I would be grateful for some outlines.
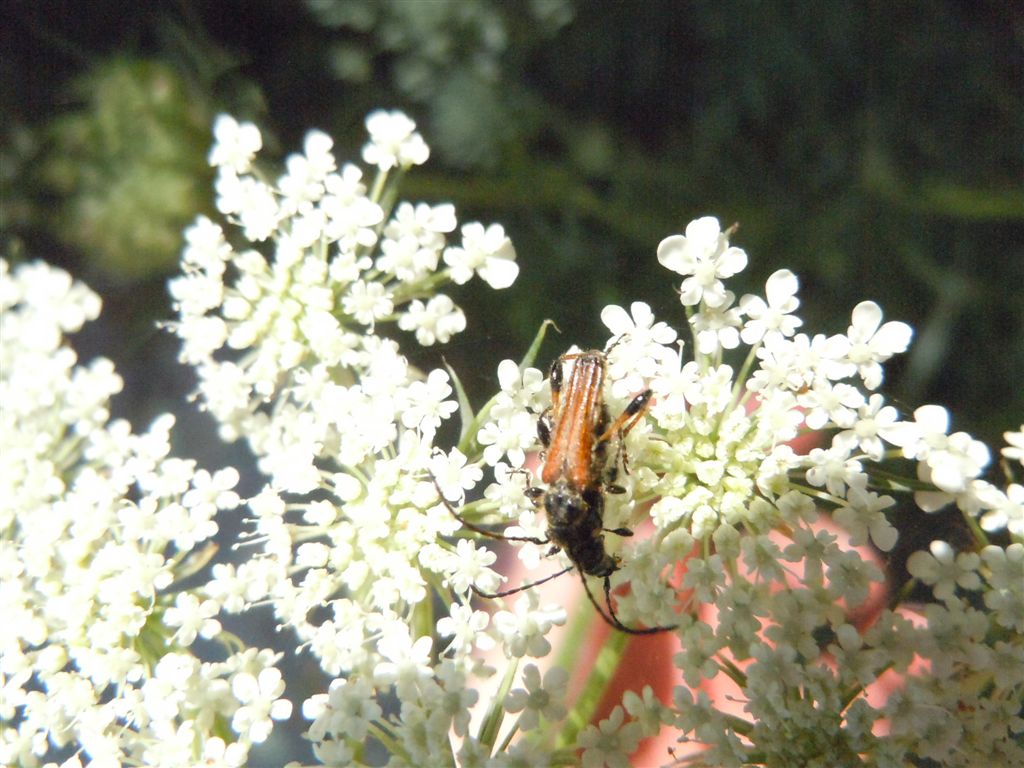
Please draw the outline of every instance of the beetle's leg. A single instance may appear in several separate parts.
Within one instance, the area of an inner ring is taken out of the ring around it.
[[[649,409],[653,394],[652,390],[647,389],[634,397],[623,411],[598,439],[601,443],[615,437],[622,439],[632,430]]]
[[[625,625],[617,618],[610,595],[610,576],[604,576],[604,592],[608,611],[607,614],[594,597],[591,591],[585,574],[580,570],[581,578],[588,598],[604,621],[612,627],[627,634],[638,635],[648,635],[674,630],[676,626],[659,626],[643,628],[633,628]]]
[[[484,598],[491,599],[504,597],[524,591],[552,580],[562,575],[575,568],[575,565],[569,565],[561,570],[536,581],[512,589],[494,593],[488,593],[478,589],[475,585],[471,585],[472,591],[477,595]]]
[[[430,474],[431,479],[434,484],[441,502],[456,519],[466,528],[487,537],[500,540],[529,542],[540,545],[550,543],[549,539],[541,539],[534,537],[523,537],[509,536],[485,529],[467,520],[457,512],[444,495],[439,484],[433,474]]]
[[[647,389],[634,397],[619,416],[604,432],[598,439],[598,443],[617,438],[618,444],[616,451],[615,460],[609,473],[608,479],[614,482],[616,469],[621,462],[624,473],[629,474],[628,463],[628,457],[624,449],[624,439],[644,416],[649,408],[653,394],[652,390]],[[609,485],[609,489],[617,489],[619,486]],[[619,492],[616,490],[610,490],[610,492]]]

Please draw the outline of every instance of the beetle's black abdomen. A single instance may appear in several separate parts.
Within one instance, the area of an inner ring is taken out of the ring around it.
[[[605,552],[603,530],[603,496],[597,489],[588,489],[581,492],[575,490],[567,482],[558,482],[543,495],[548,521],[548,538],[566,553],[570,559],[585,574],[601,577],[609,575],[618,569],[618,561]]]

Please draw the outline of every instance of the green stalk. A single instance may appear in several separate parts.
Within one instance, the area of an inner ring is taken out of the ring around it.
[[[627,634],[617,631],[612,631],[599,652],[592,670],[583,687],[577,700],[556,740],[556,747],[560,749],[574,745],[580,731],[590,723],[612,677],[619,666],[630,638]],[[566,648],[578,648],[580,645],[567,645]]]
[[[495,754],[504,754],[510,745],[513,738],[519,729],[519,721],[518,719],[506,736]]]
[[[413,609],[411,620],[411,626],[414,638],[431,635],[435,627],[435,620],[432,600],[429,597],[428,592],[428,598],[417,604]]]
[[[494,744],[504,716],[504,702],[514,680],[518,669],[518,659],[512,658],[509,662],[506,672],[501,684],[492,701],[490,709],[481,725],[478,740],[488,748],[488,754],[492,753]]]
[[[990,543],[988,537],[981,528],[977,520],[969,514],[963,514],[962,516],[974,539],[976,548],[979,551]]]
[[[745,673],[734,663],[730,660],[719,655],[716,659],[720,669],[740,688],[745,688],[747,684],[747,679]]]
[[[390,756],[397,756],[410,761],[410,757],[399,740],[396,739],[390,730],[383,722],[377,721],[370,721],[368,729],[370,734],[382,744]]]
[[[575,667],[579,649],[585,646],[588,633],[592,630],[594,615],[592,611],[576,610],[568,628],[567,635],[561,643],[554,665],[566,670],[571,670]],[[575,743],[575,734],[589,722],[578,715],[577,709],[582,698],[583,693],[567,716],[566,722],[555,736],[555,742],[559,748]],[[571,740],[566,739],[566,732],[571,730],[572,736]],[[578,719],[580,723],[569,724]]]

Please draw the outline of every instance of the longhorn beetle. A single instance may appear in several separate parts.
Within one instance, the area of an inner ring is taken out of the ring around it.
[[[507,536],[481,528],[467,521],[449,505],[438,485],[439,496],[452,514],[469,529],[492,538],[552,545],[549,555],[563,550],[572,563],[569,567],[529,584],[499,593],[485,593],[473,587],[478,595],[489,598],[504,597],[549,581],[575,568],[579,573],[589,600],[606,623],[623,632],[640,635],[672,630],[672,626],[634,628],[624,625],[617,617],[610,594],[610,576],[620,568],[620,559],[605,551],[604,532],[626,537],[634,535],[628,528],[607,529],[603,527],[604,497],[606,493],[622,493],[625,489],[613,484],[620,459],[627,470],[622,440],[640,420],[651,403],[652,392],[648,389],[635,396],[611,424],[604,400],[604,382],[607,370],[607,352],[591,350],[564,354],[555,360],[550,370],[552,405],[543,411],[538,420],[538,436],[545,449],[541,478],[546,487],[530,486],[524,491],[535,505],[544,507],[548,524],[545,539]],[[602,577],[607,614],[593,597],[586,576]],[[607,446],[614,439],[618,441],[614,462],[608,466]],[[565,363],[573,363],[567,382],[563,380]]]

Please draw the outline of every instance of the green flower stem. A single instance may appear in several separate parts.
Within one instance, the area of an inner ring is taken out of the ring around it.
[[[721,670],[740,688],[745,688],[747,684],[747,679],[744,672],[730,660],[719,655],[716,660]]]
[[[85,438],[74,434],[70,431],[65,431],[60,442],[56,444],[50,460],[56,467],[60,468],[61,475],[70,485],[74,478],[69,475],[73,467],[76,472],[81,471],[78,467],[82,458],[82,447],[85,442]]]
[[[732,730],[741,735],[749,736],[754,730],[754,725],[750,722],[734,715],[725,714],[724,718]]]
[[[758,342],[751,347],[747,356],[742,365],[740,370],[735,379],[736,383],[733,393],[733,401],[731,407],[722,413],[727,413],[735,409],[738,405],[743,405],[752,394],[751,390],[743,389],[742,382],[747,381],[750,370],[757,358],[756,354],[761,346],[761,342]]]
[[[621,662],[630,637],[622,632],[612,631],[598,653],[591,672],[585,683],[556,740],[556,748],[562,748],[574,745],[580,731],[590,723],[597,708],[611,679]],[[572,633],[565,644],[563,653],[577,651],[581,646],[578,629]],[[590,616],[584,623],[584,631],[588,629],[594,617]],[[573,664],[568,664],[565,668],[571,668]]]
[[[382,744],[389,755],[396,756],[402,758],[408,762],[412,762],[400,741],[395,738],[391,731],[378,721],[370,721],[368,728],[369,732]]]
[[[373,190],[370,198],[379,204],[383,212],[383,218],[377,229],[378,235],[382,232],[390,220],[393,209],[398,198],[398,193],[402,179],[406,176],[407,168],[399,166],[394,169],[394,173],[382,173],[376,178]],[[389,183],[385,184],[381,176],[386,176]]]
[[[920,583],[916,578],[910,578],[891,596],[888,602],[888,606],[891,610],[907,601],[908,601],[913,591]]]
[[[481,726],[478,738],[481,744],[486,745],[489,754],[493,752],[493,748],[505,714],[504,703],[518,670],[518,659],[513,658],[509,660],[505,675],[498,690],[493,697],[490,708]]]
[[[978,550],[983,548],[991,543],[986,535],[979,525],[977,519],[966,513],[962,515],[972,535]]]
[[[585,645],[585,638],[592,628],[593,615],[578,610],[569,626],[567,634],[561,643],[554,665],[569,671],[575,667],[579,649]],[[556,744],[561,748],[575,743],[575,735],[581,727],[586,726],[586,720],[580,725],[571,726],[570,721],[578,714],[575,707],[569,713],[565,724],[560,732],[556,736]],[[566,738],[566,732],[573,726],[572,739]]]
[[[368,197],[371,201],[380,204],[383,191],[389,175],[387,171],[381,170],[376,175],[372,186],[369,192]],[[383,227],[383,222],[386,222],[386,216],[382,218],[382,223],[379,228],[378,233]]]
[[[198,550],[184,551],[176,553],[173,559],[173,565],[175,577],[175,582],[171,584],[171,589],[176,589],[175,584],[194,575],[206,567],[219,550],[219,546],[214,542],[209,542]]]
[[[865,470],[873,480],[884,480],[887,484],[887,489],[896,492],[927,491],[933,491],[937,490],[933,484],[914,479],[888,471],[876,464],[867,465]],[[894,452],[888,452],[884,458],[893,459],[903,458],[897,451],[895,456],[889,455]]]
[[[842,704],[840,712],[845,713],[851,704],[859,697],[863,695],[865,690],[863,685],[852,685],[844,689],[841,689],[841,699]]]
[[[437,289],[452,282],[449,269],[441,269],[412,284],[398,282],[390,283],[386,286],[391,292],[392,298],[395,305],[400,305],[417,298],[429,298],[437,294]],[[381,318],[379,322],[393,321],[401,317],[399,312],[386,317]]]
[[[505,754],[510,746],[512,740],[519,729],[519,720],[517,719],[502,742],[498,747],[497,754]]]
[[[233,633],[222,629],[221,634],[217,636],[217,641],[223,646],[228,654],[241,653],[248,647],[243,640]]]
[[[811,486],[801,484],[790,480],[788,484],[789,488],[797,491],[805,495],[819,500],[835,508],[842,506],[845,500],[839,497],[833,495],[824,490]]]

